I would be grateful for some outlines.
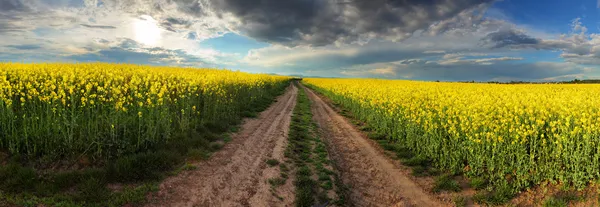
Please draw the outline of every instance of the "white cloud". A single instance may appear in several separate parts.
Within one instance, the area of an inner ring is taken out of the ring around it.
[[[139,0],[133,1],[87,0],[79,5],[75,5],[70,1],[62,1],[58,0],[51,3],[41,0],[23,0],[16,3],[23,2],[23,8],[19,10],[0,11],[0,52],[21,53],[43,53],[57,57],[65,57],[86,54],[96,54],[100,51],[119,46],[123,39],[129,39],[138,42],[136,51],[129,49],[127,50],[137,52],[143,52],[153,48],[161,48],[165,51],[182,51],[189,55],[216,63],[217,59],[222,58],[228,55],[209,48],[203,48],[199,42],[206,39],[220,36],[229,31],[219,22],[227,19],[227,15],[217,21],[214,17],[209,16],[199,19],[177,12],[174,3],[167,1],[153,1]],[[189,25],[182,27],[177,30],[165,27],[163,20],[172,15],[181,18],[180,22],[189,21]],[[17,51],[5,47],[9,45],[24,45],[33,44],[41,46],[37,51]],[[159,4],[163,8],[157,11],[154,3]],[[194,38],[188,38],[190,33],[194,33]],[[9,30],[5,28],[17,28]],[[153,54],[158,51],[153,50]]]

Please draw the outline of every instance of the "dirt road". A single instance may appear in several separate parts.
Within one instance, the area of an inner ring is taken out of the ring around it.
[[[288,180],[284,185],[276,188],[275,192],[281,199],[275,197],[267,180],[278,176],[279,172],[277,167],[268,167],[265,161],[270,158],[282,161],[288,135],[292,112],[296,104],[297,88],[292,84],[284,95],[280,96],[276,103],[260,114],[259,118],[245,120],[241,131],[233,135],[232,141],[206,161],[195,164],[199,169],[191,171],[185,171],[176,176],[167,179],[160,185],[160,190],[147,206],[294,206],[294,193],[293,178]],[[348,205],[356,206],[445,206],[436,199],[430,196],[404,174],[384,153],[375,143],[367,138],[312,91],[302,86],[302,90],[306,90],[312,104],[313,119],[318,123],[323,139],[328,143],[330,156],[335,160],[342,182],[350,187]]]
[[[272,195],[267,179],[275,177],[279,175],[277,168],[267,166],[265,162],[268,159],[282,160],[284,150],[287,145],[287,140],[291,115],[296,103],[297,88],[292,84],[284,95],[280,96],[272,106],[260,114],[259,118],[246,120],[242,127],[241,131],[232,136],[232,141],[224,146],[224,148],[214,154],[209,160],[196,164],[197,170],[183,172],[176,176],[166,179],[161,185],[157,197],[146,206],[265,206],[292,206],[294,199],[294,188],[290,178],[285,185],[277,187],[277,193],[283,200],[278,199]]]
[[[374,142],[368,139],[312,91],[305,87],[305,89],[312,103],[312,108],[313,118],[317,123],[322,131],[324,140],[328,143],[330,155],[336,163],[343,182],[350,187],[349,198],[350,203],[356,206],[445,206],[434,198],[431,197],[426,193],[397,167],[393,163]]]

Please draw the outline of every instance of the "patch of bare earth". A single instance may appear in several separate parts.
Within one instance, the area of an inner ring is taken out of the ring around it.
[[[406,171],[402,169],[390,159],[378,145],[359,131],[343,117],[340,115],[311,90],[305,88],[312,103],[312,108],[313,118],[317,123],[322,131],[323,138],[328,144],[330,154],[340,172],[340,177],[344,184],[348,185],[350,189],[348,193],[349,203],[355,206],[448,206],[427,193],[417,184],[406,175]]]
[[[259,118],[245,120],[241,131],[232,136],[232,141],[224,146],[224,148],[214,154],[209,160],[196,163],[197,170],[183,172],[176,176],[168,178],[161,184],[159,192],[151,196],[147,206],[247,206],[292,206],[294,201],[294,188],[290,178],[283,186],[278,186],[275,193],[281,198],[274,197],[267,179],[279,176],[278,168],[268,166],[265,161],[269,159],[281,160],[285,149],[292,112],[296,104],[297,88],[291,85],[283,96],[278,97],[277,102],[260,114]]]

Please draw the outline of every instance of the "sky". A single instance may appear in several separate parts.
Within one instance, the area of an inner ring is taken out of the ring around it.
[[[108,62],[204,68],[220,68],[259,73],[329,77],[461,81],[553,81],[600,78],[600,0],[345,0],[0,0],[0,61],[18,62]]]

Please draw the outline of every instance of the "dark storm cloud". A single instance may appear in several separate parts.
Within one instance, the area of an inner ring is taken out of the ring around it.
[[[159,21],[162,27],[169,31],[194,30],[222,26],[227,30],[248,36],[257,40],[267,42],[289,46],[322,46],[339,43],[365,42],[371,39],[382,39],[394,41],[400,41],[410,37],[416,30],[428,30],[432,24],[436,24],[434,33],[441,33],[452,28],[452,20],[470,19],[470,13],[484,5],[490,5],[494,0],[217,0],[132,0],[128,1],[108,0],[103,0],[105,6],[110,8],[128,12],[136,15],[147,14],[152,16]],[[214,25],[206,20],[215,18],[225,20]],[[177,8],[173,11],[166,8]]]
[[[184,12],[199,17],[203,16],[210,10],[215,14],[231,14],[242,22],[236,29],[249,36],[262,41],[292,46],[302,45],[321,46],[332,44],[338,42],[346,43],[373,38],[381,38],[396,41],[408,38],[414,31],[427,28],[434,23],[452,18],[459,14],[484,4],[492,2],[492,0],[456,0],[452,1],[442,0],[307,0],[240,0],[204,1],[182,1],[178,5],[187,5],[179,8]]]
[[[89,28],[104,29],[115,29],[117,28],[113,26],[99,25],[95,25],[83,24],[79,24],[82,26]]]
[[[514,47],[528,47],[534,46],[540,43],[540,40],[527,35],[522,32],[512,29],[508,29],[506,30],[502,30],[495,32],[489,34],[481,40],[486,44],[493,48]]]
[[[451,18],[462,12],[484,3],[491,2],[484,0],[458,0],[454,1],[436,0],[355,0],[338,1],[332,0],[327,1],[319,0],[293,0],[289,1],[271,0],[256,1],[240,0],[226,0],[218,2],[216,6],[224,11],[232,13],[243,21],[242,31],[253,37],[261,40],[294,46],[306,44],[314,46],[321,46],[331,44],[337,41],[346,42],[352,42],[368,36],[394,40],[401,40],[407,38],[416,30],[425,29],[433,23]]]

